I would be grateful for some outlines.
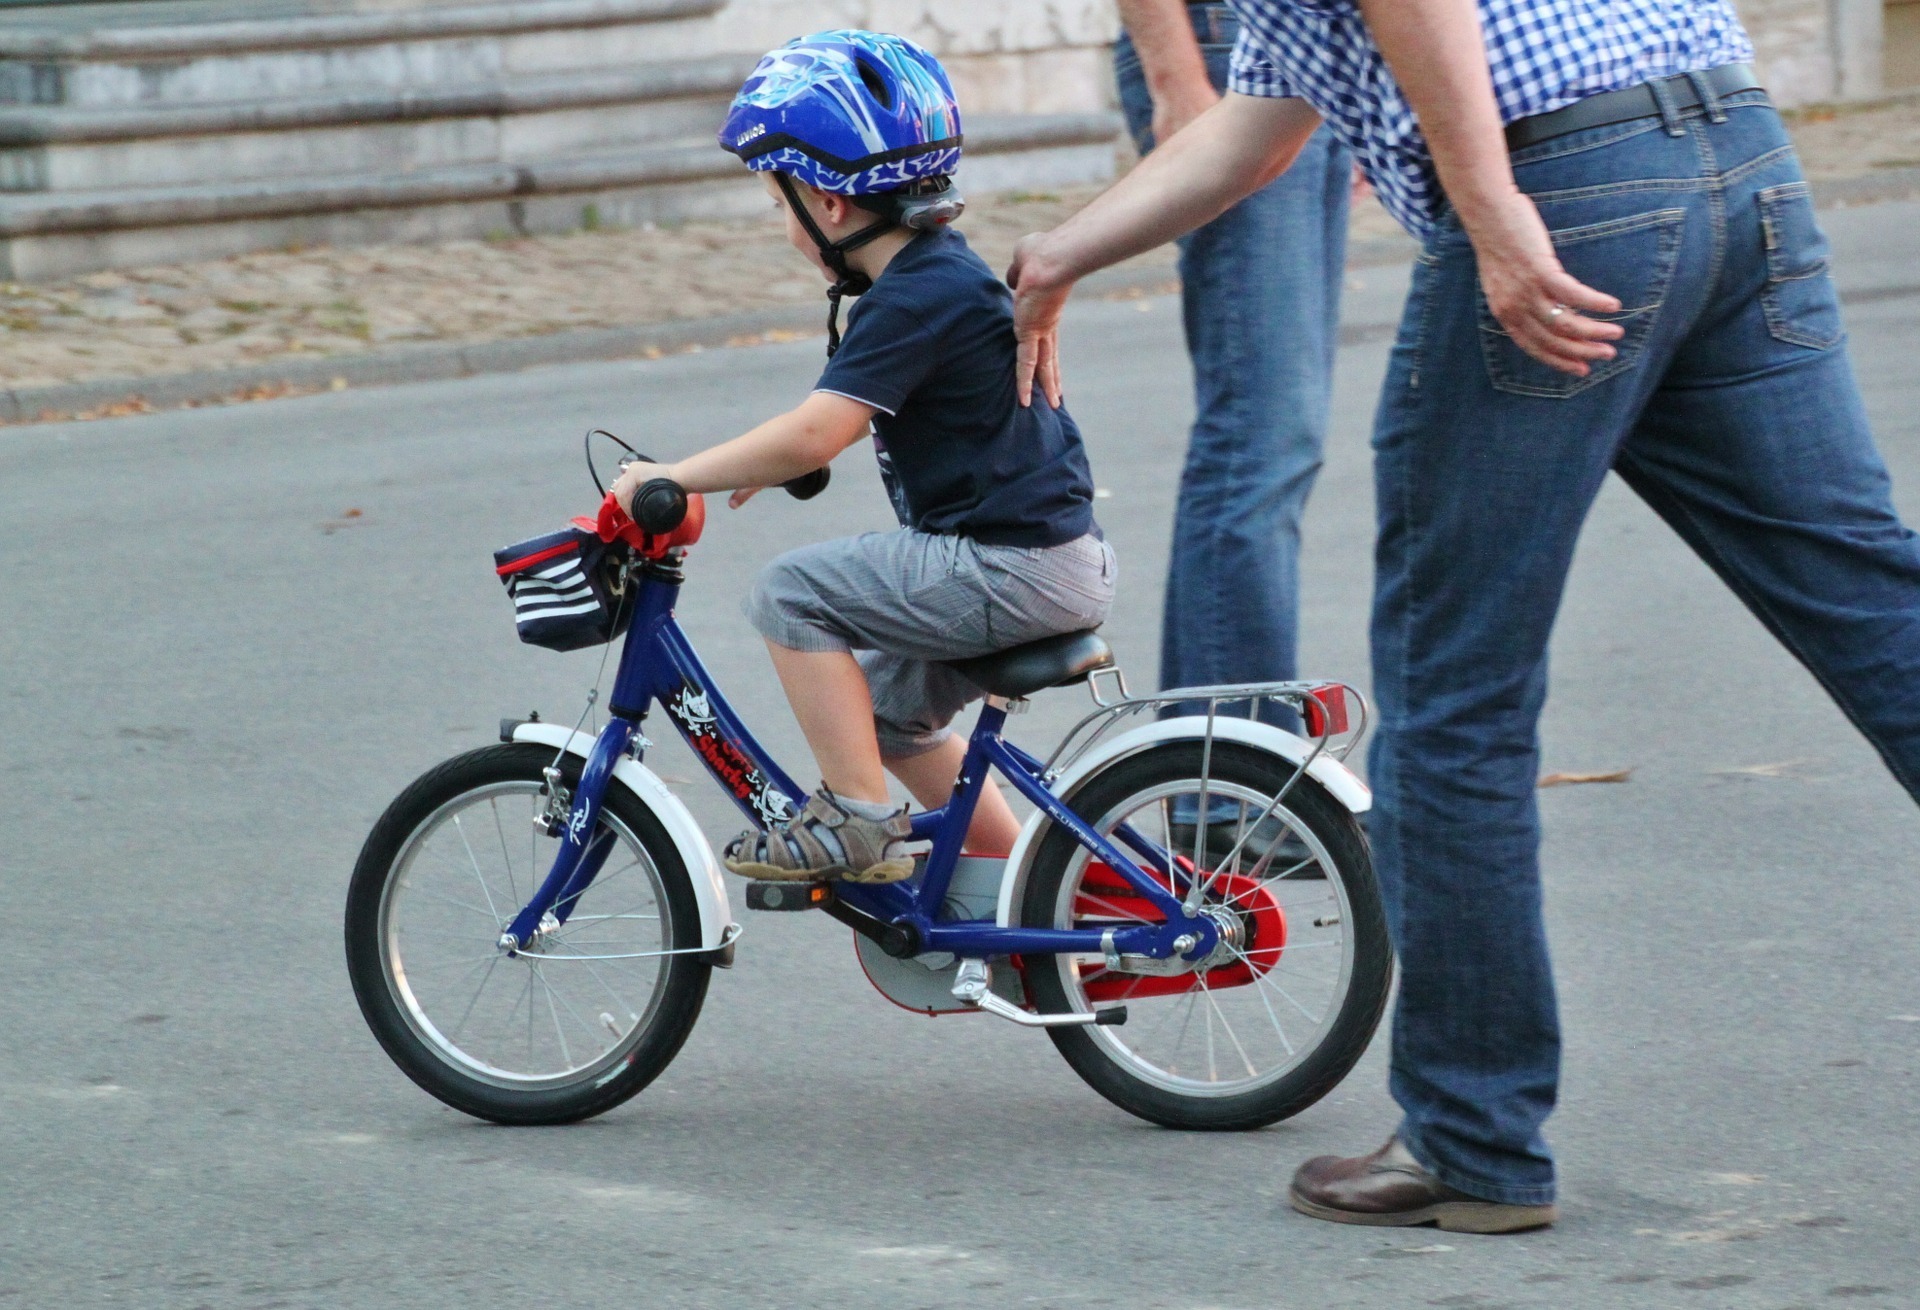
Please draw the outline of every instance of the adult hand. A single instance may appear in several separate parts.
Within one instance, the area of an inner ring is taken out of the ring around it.
[[[1157,90],[1152,93],[1152,131],[1155,145],[1164,143],[1188,123],[1218,103],[1222,95],[1202,76],[1183,83],[1176,89]]]
[[[1021,406],[1030,405],[1036,380],[1049,403],[1056,408],[1061,404],[1062,390],[1058,351],[1058,324],[1073,283],[1055,279],[1048,271],[1044,245],[1048,234],[1031,234],[1017,244],[1005,279],[1015,293],[1014,320],[1016,335],[1016,393]]]
[[[1588,375],[1591,363],[1612,359],[1616,352],[1609,343],[1625,335],[1619,324],[1593,319],[1578,311],[1616,313],[1622,305],[1615,297],[1583,285],[1561,266],[1544,223],[1531,199],[1516,189],[1466,226],[1477,257],[1480,281],[1490,311],[1522,350],[1546,365],[1580,378]]]

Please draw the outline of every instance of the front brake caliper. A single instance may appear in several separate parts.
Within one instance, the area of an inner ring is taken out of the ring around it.
[[[542,770],[546,783],[547,804],[544,809],[534,820],[534,826],[549,837],[559,838],[567,829],[571,808],[571,791],[561,782],[561,772],[557,765],[549,765]]]

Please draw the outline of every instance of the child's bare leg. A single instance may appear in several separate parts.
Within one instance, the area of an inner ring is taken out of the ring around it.
[[[767,642],[777,674],[827,786],[841,798],[885,804],[889,797],[874,727],[872,700],[865,676],[852,654],[843,651],[803,652]],[[948,775],[949,786],[958,769]]]
[[[908,757],[885,758],[885,767],[904,783],[924,808],[933,809],[948,802],[966,752],[966,740],[951,735],[932,750]],[[1021,827],[994,778],[990,776],[982,790],[967,833],[966,846],[970,852],[982,854],[1003,854],[1011,851]]]

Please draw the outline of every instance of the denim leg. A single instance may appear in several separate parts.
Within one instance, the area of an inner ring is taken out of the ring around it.
[[[1329,412],[1351,159],[1322,127],[1286,174],[1183,240],[1180,260],[1184,325],[1195,378],[1196,416],[1180,484],[1164,607],[1160,682],[1167,687],[1296,677],[1300,522],[1319,469]]]
[[[1565,226],[1569,271],[1637,306],[1619,369],[1581,384],[1539,375],[1480,314],[1473,253],[1457,227],[1434,238],[1418,262],[1375,425],[1378,545],[1371,643],[1379,718],[1370,756],[1372,848],[1401,969],[1389,1086],[1404,1113],[1400,1136],[1419,1161],[1455,1188],[1513,1205],[1551,1202],[1555,1168],[1541,1129],[1556,1101],[1561,1040],[1544,923],[1538,856],[1538,720],[1547,692],[1547,646],[1580,528],[1626,432],[1637,419],[1686,323],[1660,305],[1697,296],[1705,284],[1711,226],[1701,194],[1653,197],[1627,186],[1614,196],[1587,198]]]
[[[1195,381],[1196,418],[1181,479],[1163,612],[1161,686],[1166,687],[1282,679],[1296,677],[1300,521],[1319,468],[1328,418],[1344,259],[1352,157],[1323,126],[1286,174],[1180,242],[1183,320]],[[1136,54],[1124,35],[1116,48],[1116,76],[1130,131],[1143,153],[1152,149],[1151,102]],[[1225,6],[1201,6],[1192,12],[1215,85],[1223,85],[1235,21]],[[1291,712],[1268,703],[1262,713],[1284,727],[1298,726]]]
[[[1796,161],[1788,156],[1747,175],[1727,192],[1723,291],[1709,311],[1714,333],[1680,355],[1619,457],[1617,469],[1825,687],[1910,793],[1920,796],[1920,539],[1901,522],[1892,503],[1890,477],[1873,442],[1841,336],[1839,304],[1824,265],[1827,244],[1815,224]],[[1769,118],[1749,114],[1746,135],[1760,137],[1735,154],[1747,157],[1779,142]],[[1710,133],[1718,141],[1736,135],[1731,127]]]
[[[1408,1149],[1447,1183],[1492,1200],[1537,1204],[1553,1197],[1553,1164],[1540,1129],[1557,1096],[1559,1038],[1538,887],[1537,720],[1546,692],[1546,643],[1580,524],[1609,463],[1659,511],[1826,685],[1911,791],[1920,777],[1920,543],[1897,519],[1844,354],[1824,250],[1791,149],[1773,109],[1751,98],[1711,125],[1693,113],[1680,136],[1628,124],[1576,134],[1516,154],[1516,177],[1538,204],[1570,273],[1625,303],[1620,358],[1579,382],[1526,360],[1478,304],[1470,248],[1444,223],[1419,264],[1377,421],[1378,576],[1372,637],[1380,726],[1371,753],[1374,853],[1402,971],[1390,1076]]]

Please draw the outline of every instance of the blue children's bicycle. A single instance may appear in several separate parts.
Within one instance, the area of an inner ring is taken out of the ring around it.
[[[1192,1129],[1252,1129],[1298,1113],[1334,1087],[1364,1052],[1386,1003],[1391,954],[1359,814],[1371,797],[1341,760],[1363,731],[1365,702],[1343,683],[1265,683],[1129,695],[1103,639],[1084,631],[955,664],[988,693],[949,803],[912,819],[925,853],[911,880],[891,885],[748,883],[750,910],[819,910],[853,929],[858,958],[875,986],[896,1004],[931,1015],[979,1010],[1047,1031],[1075,1071],[1116,1105],[1159,1124]],[[350,974],[364,1016],[389,1055],[426,1091],[468,1114],[509,1124],[559,1124],[599,1114],[637,1094],[668,1065],[694,1026],[714,968],[730,966],[739,934],[713,853],[687,809],[646,766],[643,722],[655,704],[756,825],[793,815],[806,796],[756,742],[714,685],[673,617],[686,554],[705,522],[701,498],[655,479],[622,508],[607,494],[598,517],[497,554],[524,639],[565,650],[624,637],[605,726],[594,736],[535,719],[502,723],[502,744],[462,754],[429,771],[392,802],[367,839],[352,878],[344,927]],[[1002,738],[1003,723],[1037,690],[1087,682],[1096,706],[1043,761]],[[961,843],[990,768],[1036,808],[1007,856],[963,855]],[[1305,737],[1263,723],[1254,713],[1269,701],[1290,707],[1305,723]]]

